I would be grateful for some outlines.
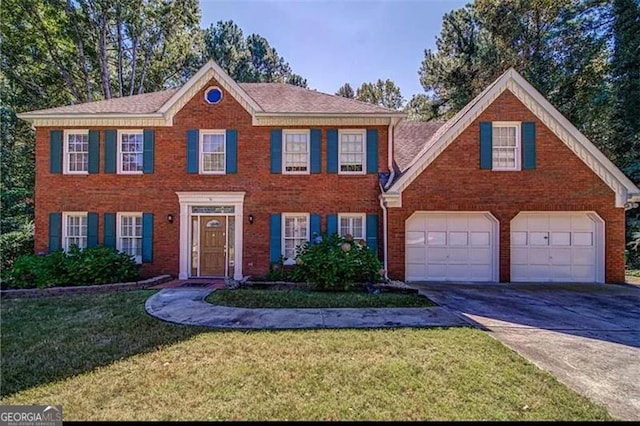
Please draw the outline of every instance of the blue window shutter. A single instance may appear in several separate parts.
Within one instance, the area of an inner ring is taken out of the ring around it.
[[[154,165],[155,143],[155,131],[150,129],[144,129],[143,132],[143,174],[149,174],[154,172]]]
[[[271,147],[270,151],[271,159],[271,173],[282,173],[282,129],[271,129]]]
[[[100,132],[96,130],[89,130],[88,139],[89,144],[88,161],[88,173],[93,174],[99,173],[100,149]]]
[[[61,233],[62,229],[62,213],[58,212],[49,213],[49,252],[52,252],[61,249],[61,243],[62,237]]]
[[[105,130],[105,156],[104,173],[116,173],[116,166],[117,146],[116,142],[117,136],[116,130]]]
[[[226,131],[226,173],[237,173],[237,130],[232,129]]]
[[[366,214],[366,234],[367,246],[369,247],[377,253],[378,245],[378,214]]]
[[[197,174],[199,170],[199,130],[195,129],[187,130],[187,173],[192,174]]]
[[[332,234],[338,233],[338,227],[337,214],[331,214],[327,215],[327,234],[331,235]]]
[[[50,173],[54,173],[57,174],[62,173],[62,155],[63,151],[62,140],[62,130],[50,130]]]
[[[338,173],[338,129],[328,129],[327,132],[327,173]]]
[[[142,263],[149,263],[153,261],[153,229],[154,225],[153,220],[154,216],[153,213],[143,213],[142,222]]]
[[[310,217],[310,237],[311,241],[314,241],[314,233],[316,237],[321,235],[321,215],[319,214],[311,214]]]
[[[492,122],[480,122],[480,169],[492,169]]]
[[[105,247],[116,248],[116,213],[104,213],[104,235],[103,244]]]
[[[311,168],[310,172],[316,174],[321,172],[321,137],[322,133],[321,129],[310,129],[310,152],[311,158],[310,160]]]
[[[98,245],[98,213],[92,212],[87,213],[87,247],[94,247]]]
[[[522,125],[522,169],[536,169],[536,135],[535,122],[524,122]]]
[[[378,173],[378,129],[367,129],[366,134],[366,162],[367,160],[366,169],[367,173]]]
[[[270,219],[270,260],[272,263],[279,262],[282,253],[281,246],[281,214],[271,214]]]

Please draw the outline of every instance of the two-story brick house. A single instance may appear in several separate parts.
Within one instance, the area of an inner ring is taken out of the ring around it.
[[[102,244],[136,255],[145,275],[168,273],[183,278],[199,276],[261,276],[282,257],[291,264],[297,246],[321,231],[349,233],[377,249],[392,279],[447,281],[577,281],[616,282],[624,280],[624,204],[639,197],[640,191],[516,72],[508,71],[447,123],[407,123],[403,113],[282,83],[236,83],[211,61],[181,88],[122,98],[30,112],[19,115],[36,127],[36,251]]]

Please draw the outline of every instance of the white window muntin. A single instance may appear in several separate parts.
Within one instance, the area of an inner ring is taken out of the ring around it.
[[[118,130],[117,149],[117,156],[118,174],[143,174],[144,143],[144,137],[143,130]]]
[[[63,152],[64,174],[88,174],[89,146],[89,130],[77,130],[64,130],[63,147]]]
[[[366,130],[339,130],[338,155],[338,174],[351,174],[358,175],[366,173]]]
[[[520,132],[521,122],[492,122],[492,170],[505,171],[517,171],[521,169],[521,139]]]
[[[310,174],[310,130],[283,130],[282,167],[283,174]]]
[[[282,216],[282,254],[284,258],[284,264],[290,265],[295,263],[296,247],[300,246],[309,240],[310,236],[310,226],[309,219],[310,215],[307,213],[284,213]]]
[[[226,130],[199,130],[199,153],[200,174],[226,174]]]
[[[117,214],[116,229],[117,227],[117,239],[116,244],[117,250],[133,256],[138,264],[142,263],[142,212],[123,212]]]
[[[347,214],[338,214],[338,228],[339,235],[345,237],[348,233],[352,236],[354,240],[364,239],[366,240],[366,214],[356,214],[351,213]]]
[[[64,251],[68,252],[72,245],[76,245],[81,249],[87,248],[87,212],[63,212],[62,219],[62,235],[63,239],[62,244]]]

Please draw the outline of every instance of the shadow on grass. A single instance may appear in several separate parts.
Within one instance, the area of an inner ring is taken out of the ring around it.
[[[156,291],[145,290],[141,291],[128,291],[100,294],[27,299],[3,300],[0,312],[1,338],[0,396],[4,397],[38,385],[59,380],[85,372],[137,354],[151,352],[162,346],[173,344],[210,330],[202,327],[183,326],[161,322],[147,315],[144,308],[144,301]]]

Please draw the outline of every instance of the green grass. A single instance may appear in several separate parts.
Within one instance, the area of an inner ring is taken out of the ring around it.
[[[70,296],[37,300],[3,300],[1,313],[2,329],[2,404],[62,404],[65,420],[269,420],[457,420],[461,419],[532,420],[610,420],[605,409],[590,402],[479,330],[467,328],[426,329],[266,331],[216,331],[170,325],[145,315],[142,303],[151,292],[136,291],[106,295]]]
[[[628,269],[626,270],[625,271],[625,275],[630,276],[636,277],[640,277],[640,269]]]
[[[326,292],[295,289],[279,290],[241,288],[233,290],[218,290],[213,292],[206,298],[207,302],[218,305],[251,308],[369,308],[392,307],[423,307],[436,306],[433,302],[426,298],[413,293],[383,292],[379,294],[370,294],[363,291],[343,292]]]

